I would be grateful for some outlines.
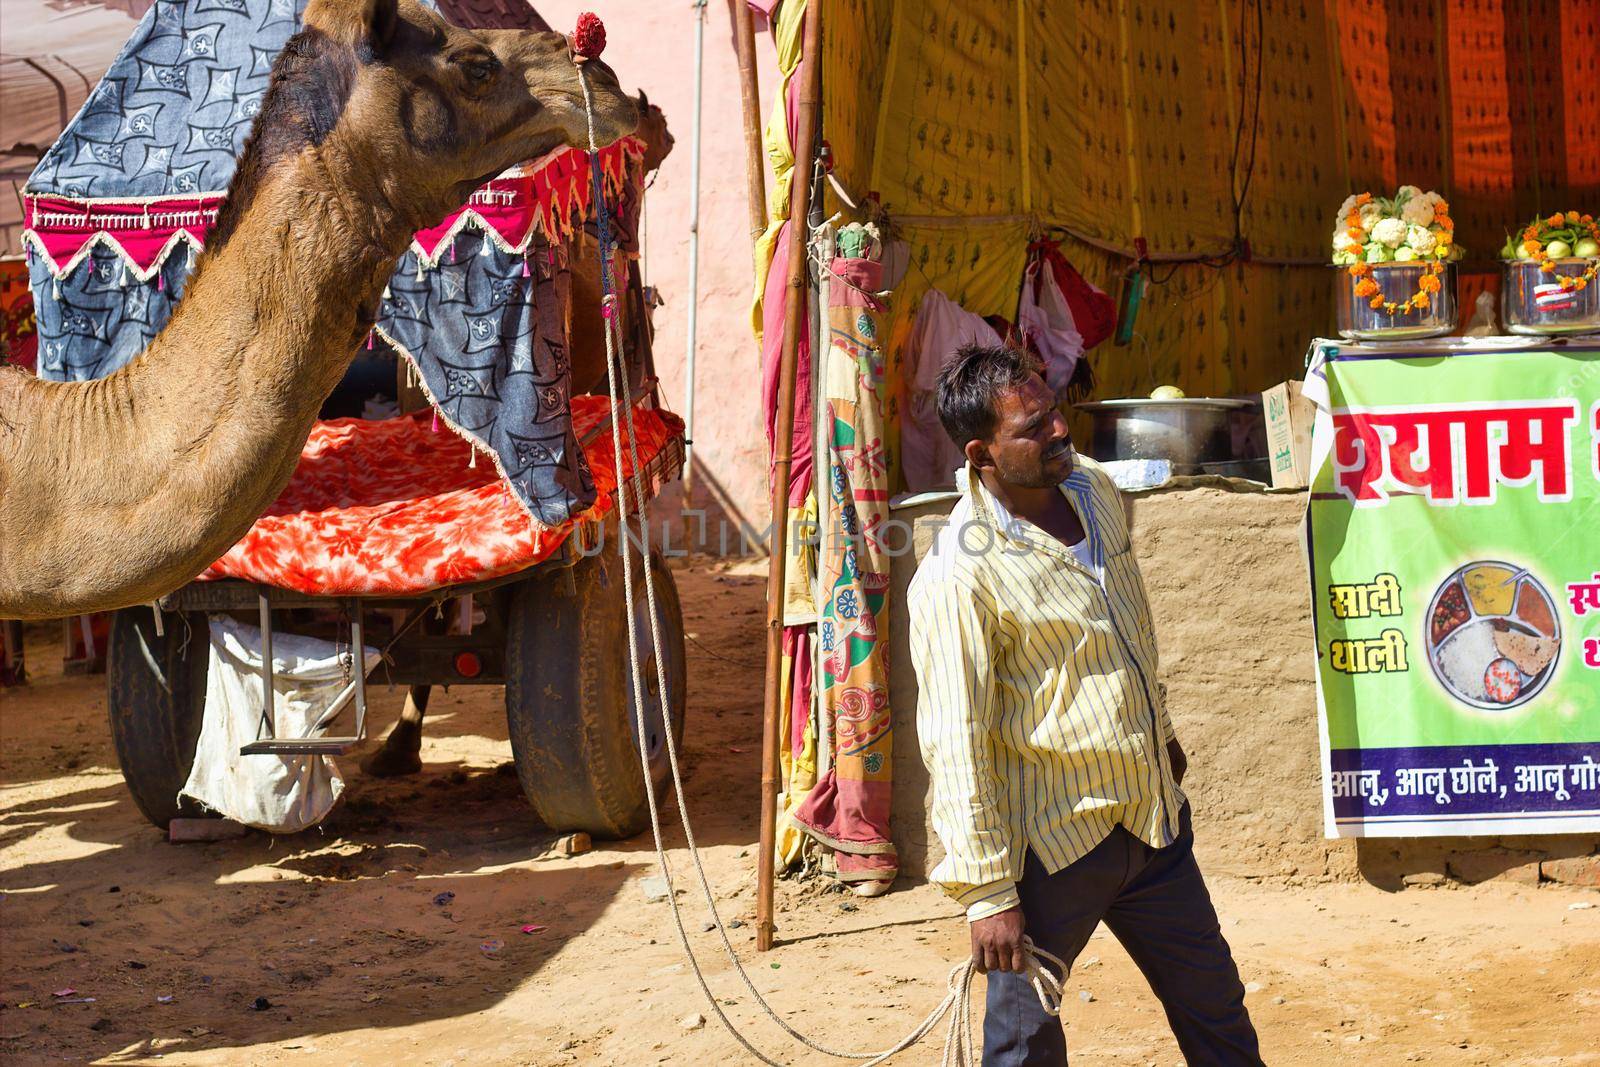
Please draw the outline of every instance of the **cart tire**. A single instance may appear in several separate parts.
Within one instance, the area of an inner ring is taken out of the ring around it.
[[[156,826],[165,830],[172,818],[200,816],[200,808],[191,801],[179,802],[178,793],[187,780],[193,764],[204,711],[208,657],[208,623],[204,613],[163,615],[163,636],[156,635],[153,611],[148,606],[118,610],[113,619],[109,639],[107,677],[109,722],[117,756],[126,783],[139,810]]]
[[[550,828],[562,832],[582,831],[605,838],[627,838],[649,827],[648,798],[640,764],[627,646],[629,630],[620,557],[611,548],[572,567],[573,594],[562,575],[519,583],[511,595],[507,633],[506,700],[509,736],[520,783],[537,816]],[[650,559],[655,584],[674,739],[681,754],[686,701],[686,667],[681,606],[671,573],[659,555]],[[635,629],[640,635],[640,664],[644,682],[651,772],[658,801],[665,802],[670,773],[651,642],[643,568],[634,559]]]

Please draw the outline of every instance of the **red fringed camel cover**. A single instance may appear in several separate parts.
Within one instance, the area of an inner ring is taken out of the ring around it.
[[[613,508],[616,479],[611,432],[608,427],[584,448],[598,493],[586,515],[551,528],[536,529],[485,458],[472,467],[469,442],[442,427],[434,431],[430,411],[382,421],[343,419],[317,423],[289,486],[242,540],[200,577],[204,579],[238,578],[314,595],[406,595],[500,576],[530,567],[554,554],[580,521],[604,517]],[[641,464],[646,465],[682,432],[682,421],[669,412],[636,408],[634,415]],[[572,398],[573,429],[580,440],[605,422],[610,405],[605,397],[581,396]],[[625,419],[622,426],[625,473],[632,475]]]

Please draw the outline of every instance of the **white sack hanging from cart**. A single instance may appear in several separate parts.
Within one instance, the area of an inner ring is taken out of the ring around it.
[[[179,797],[192,798],[211,810],[237,822],[271,832],[292,833],[317,824],[328,814],[345,786],[333,758],[325,756],[241,755],[240,748],[258,739],[262,720],[261,629],[221,616],[210,620],[206,703],[193,766]],[[273,633],[274,719],[278,738],[305,738],[324,734],[329,724],[318,721],[348,684],[338,645],[319,638]],[[369,647],[364,651],[368,670],[377,663],[380,653]]]

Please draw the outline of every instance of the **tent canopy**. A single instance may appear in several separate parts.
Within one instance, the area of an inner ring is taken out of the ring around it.
[[[1223,395],[1261,389],[1298,372],[1308,338],[1332,329],[1331,286],[1326,269],[1336,208],[1347,193],[1367,189],[1381,196],[1409,183],[1446,194],[1468,253],[1486,266],[1509,230],[1539,212],[1596,208],[1600,176],[1600,5],[1520,0],[1232,0],[1209,6],[1146,0],[980,2],[976,0],[823,0],[823,127],[840,181],[856,196],[876,192],[911,245],[911,269],[896,295],[895,314],[902,325],[927,287],[936,286],[976,313],[1013,316],[1029,232],[1068,233],[1067,254],[1092,281],[1111,289],[1141,242],[1157,262],[1134,346],[1095,358],[1103,395],[1142,394],[1159,382],[1175,382],[1193,394]],[[1165,268],[1161,256],[1229,256],[1237,228],[1253,256],[1248,266]]]

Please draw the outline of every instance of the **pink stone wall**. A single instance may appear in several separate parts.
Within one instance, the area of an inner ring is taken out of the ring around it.
[[[759,355],[748,325],[752,274],[740,94],[731,12],[726,0],[710,0],[706,8],[700,207],[700,246],[696,424],[694,430],[695,504],[723,511],[733,523],[742,518],[761,528],[767,524],[766,446],[759,403]],[[682,414],[685,409],[686,322],[694,77],[695,8],[686,0],[537,0],[535,7],[555,29],[569,31],[581,10],[593,10],[605,21],[608,41],[604,57],[630,92],[642,88],[664,112],[677,143],[647,196],[645,281],[659,288],[666,304],[656,311],[655,355],[665,401]],[[769,29],[757,14],[757,58],[762,77],[763,122],[775,91],[775,61]],[[677,507],[677,498],[671,493],[658,506],[662,515]]]

